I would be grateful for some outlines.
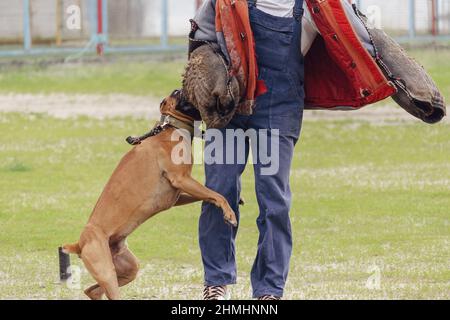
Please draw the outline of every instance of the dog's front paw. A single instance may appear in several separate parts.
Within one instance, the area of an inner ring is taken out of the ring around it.
[[[229,224],[234,227],[237,227],[238,225],[237,219],[235,213],[231,209],[229,210],[224,210],[224,218],[225,222]]]

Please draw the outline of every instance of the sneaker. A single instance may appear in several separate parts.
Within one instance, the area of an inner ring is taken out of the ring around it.
[[[203,292],[203,300],[229,300],[231,299],[231,295],[229,291],[226,286],[205,286]]]
[[[273,300],[271,301],[281,300],[281,298],[276,296],[270,295],[265,295],[260,297],[259,296],[258,300],[265,301],[269,301]]]

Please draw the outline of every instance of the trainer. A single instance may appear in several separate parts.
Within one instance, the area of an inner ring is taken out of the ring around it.
[[[302,42],[302,32],[303,0],[254,0],[248,2],[251,27],[255,37],[257,60],[261,79],[267,85],[267,93],[257,98],[256,107],[251,116],[236,115],[223,132],[227,129],[259,130],[264,129],[279,129],[279,171],[273,175],[262,175],[261,170],[264,166],[259,159],[254,159],[256,194],[260,211],[257,223],[260,234],[257,255],[252,268],[251,277],[254,298],[265,300],[282,298],[288,273],[292,247],[291,224],[289,214],[291,203],[291,193],[289,185],[290,170],[294,148],[299,138],[303,114],[304,98],[303,84],[304,80],[303,56],[309,48],[317,32],[311,19],[303,19],[305,34]],[[236,266],[235,243],[237,229],[224,224],[222,216],[216,207],[203,203],[199,226],[199,239],[205,274],[204,300],[230,299],[230,292],[227,286],[236,283]],[[233,164],[207,164],[205,168],[207,186],[225,196],[239,217],[239,203],[241,188],[240,179],[246,164]],[[205,2],[194,19],[202,31],[210,25],[214,25],[215,11],[215,0],[210,0]],[[249,151],[249,143],[247,140],[244,150],[247,159]],[[224,154],[227,142],[224,132]],[[268,139],[274,138],[269,131]],[[237,145],[234,154],[240,149]]]

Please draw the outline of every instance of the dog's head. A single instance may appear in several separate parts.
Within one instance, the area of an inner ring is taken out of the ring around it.
[[[186,116],[190,117],[194,120],[201,120],[201,117],[199,111],[184,99],[183,95],[182,90],[174,90],[171,94],[162,101],[160,105],[160,110],[161,114],[172,114],[176,112],[179,112]]]
[[[175,90],[174,92],[167,97],[163,99],[160,105],[160,110],[161,114],[166,114],[173,113],[176,109],[181,100],[180,93],[179,95],[179,90]]]

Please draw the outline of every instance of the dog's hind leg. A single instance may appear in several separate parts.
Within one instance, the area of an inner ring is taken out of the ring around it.
[[[131,282],[136,278],[139,268],[139,264],[138,260],[125,244],[123,244],[118,253],[114,255],[114,251],[118,252],[115,247],[113,250],[113,261],[115,268],[119,287],[125,286]],[[104,289],[97,284],[87,289],[85,292],[91,299],[96,300],[101,299],[104,293]]]
[[[100,286],[104,289],[107,297],[112,300],[116,300],[119,299],[119,289],[116,272],[114,266],[110,248],[107,239],[100,229],[91,226],[86,228],[82,235],[83,241],[81,257],[87,269]]]
[[[130,250],[125,246],[120,252],[120,253],[113,257],[113,261],[115,266],[119,284],[120,287],[128,284],[136,279],[139,269],[139,264],[138,260]]]

